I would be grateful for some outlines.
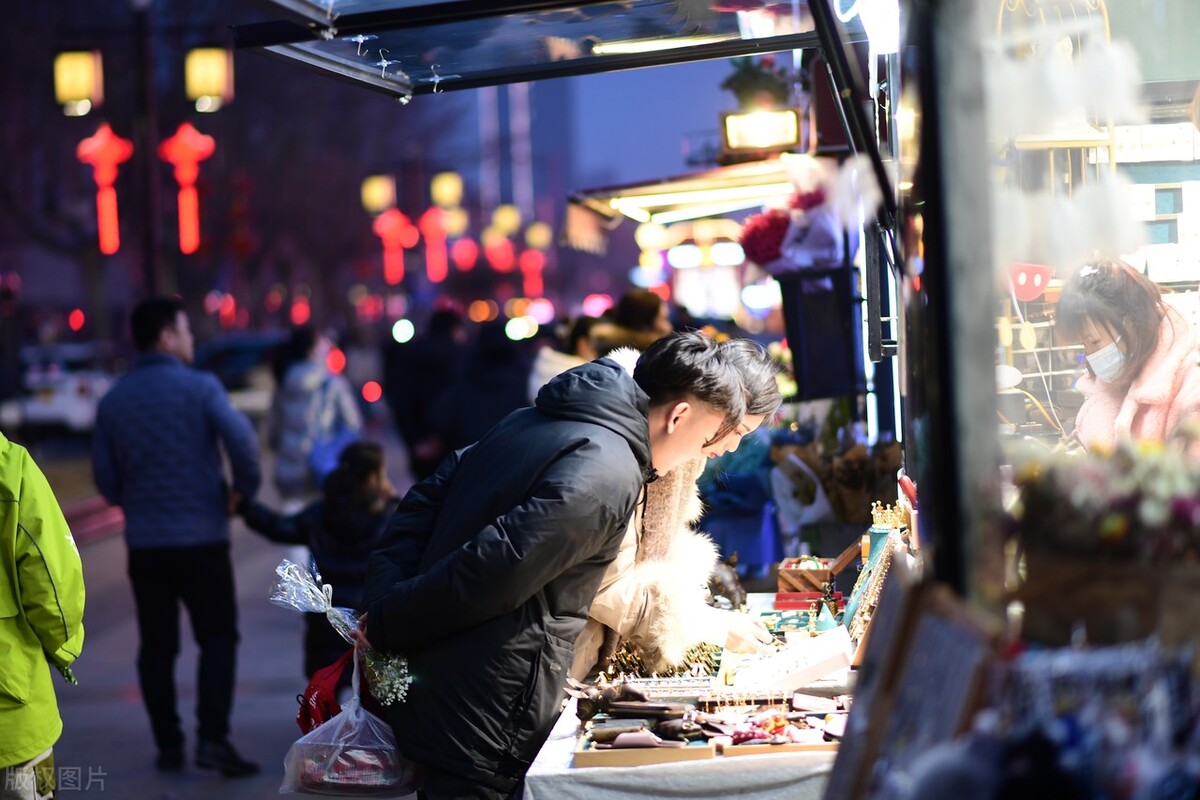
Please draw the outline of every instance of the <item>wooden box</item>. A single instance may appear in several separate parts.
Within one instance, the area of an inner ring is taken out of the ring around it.
[[[825,584],[832,580],[833,574],[829,567],[829,559],[820,559],[825,568],[806,568],[802,569],[798,567],[799,559],[784,559],[779,565],[777,575],[777,590],[781,593],[793,593],[822,592]]]
[[[573,766],[577,768],[596,767],[627,767],[701,760],[708,760],[715,757],[715,747],[712,743],[696,744],[674,748],[629,748],[597,749],[592,747],[587,735],[583,734],[578,737],[573,758]]]
[[[725,746],[722,750],[724,757],[733,757],[745,755],[755,755],[792,752],[837,752],[839,742],[825,742],[799,743],[789,742],[782,744],[754,744],[732,745]]]
[[[802,559],[798,558],[786,558],[779,564],[777,572],[777,591],[782,593],[803,592],[823,592],[825,584],[829,582],[847,566],[861,556],[861,544],[855,540],[836,559],[817,559],[822,564],[821,568],[802,569],[798,567]]]

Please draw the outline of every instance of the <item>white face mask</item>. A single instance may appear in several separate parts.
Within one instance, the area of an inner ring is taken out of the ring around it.
[[[1119,339],[1086,356],[1087,362],[1098,379],[1106,383],[1114,383],[1122,370],[1124,362],[1124,356],[1118,346]]]

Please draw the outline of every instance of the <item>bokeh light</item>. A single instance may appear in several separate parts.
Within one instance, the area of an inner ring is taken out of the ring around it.
[[[345,353],[339,347],[333,346],[326,355],[326,365],[328,370],[334,374],[340,374],[345,371],[347,361]]]
[[[392,336],[395,341],[402,344],[411,341],[415,334],[415,327],[411,321],[406,318],[403,318],[396,321],[392,327]]]

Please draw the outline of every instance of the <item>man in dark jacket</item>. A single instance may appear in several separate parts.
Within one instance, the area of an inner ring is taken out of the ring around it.
[[[575,642],[607,564],[614,559],[644,483],[686,461],[735,447],[747,403],[741,377],[724,348],[701,334],[683,332],[658,341],[640,357],[632,378],[614,361],[602,358],[555,377],[538,395],[536,406],[511,413],[476,444],[450,455],[430,478],[414,487],[401,503],[368,567],[366,634],[375,648],[407,655],[414,680],[406,700],[388,709],[400,752],[428,769],[422,797],[506,798],[516,790],[558,715]]]
[[[229,551],[229,517],[236,495],[253,496],[261,482],[257,438],[248,419],[233,408],[217,377],[190,368],[194,345],[187,315],[180,300],[162,297],[140,302],[131,315],[132,335],[142,357],[100,402],[92,444],[93,478],[106,500],[124,509],[129,574],[133,589],[140,639],[137,665],[140,686],[158,748],[157,768],[168,772],[183,769],[183,734],[177,710],[174,668],[179,649],[179,605],[186,607],[199,649],[197,766],[218,770],[230,778],[256,774],[258,766],[242,758],[228,741],[238,638],[233,572]],[[222,446],[232,468],[232,492],[227,484],[222,464]]]

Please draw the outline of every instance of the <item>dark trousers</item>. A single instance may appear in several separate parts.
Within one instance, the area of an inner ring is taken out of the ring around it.
[[[234,683],[238,637],[233,571],[227,542],[219,544],[176,548],[131,549],[129,553],[129,572],[136,605],[140,642],[137,665],[140,686],[158,748],[182,746],[183,735],[176,705],[174,667],[180,644],[179,604],[186,607],[199,651],[196,712],[199,739],[218,742],[227,738]]]
[[[519,800],[523,795],[523,782],[511,794],[482,784],[472,782],[458,775],[431,769],[425,769],[423,783],[416,793],[419,800],[510,800]]]

